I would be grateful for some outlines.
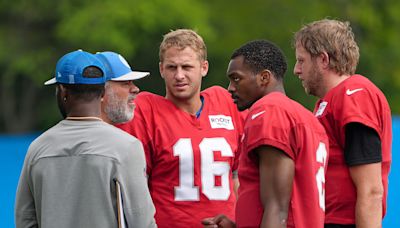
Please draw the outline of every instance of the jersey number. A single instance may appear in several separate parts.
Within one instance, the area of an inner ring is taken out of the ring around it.
[[[318,147],[316,154],[316,159],[318,163],[322,163],[318,170],[316,175],[316,179],[317,187],[319,195],[319,205],[322,210],[325,211],[325,190],[324,186],[325,182],[325,171],[327,155],[327,152],[325,144],[321,142]]]
[[[221,151],[221,156],[228,157],[233,157],[233,153],[231,148],[225,138],[219,137],[217,138],[204,138],[199,145],[201,161],[201,173],[202,193],[207,196],[211,200],[227,200],[230,195],[230,185],[229,181],[230,165],[226,162],[214,161],[214,151]],[[194,185],[194,158],[191,138],[183,138],[178,140],[176,144],[173,147],[174,156],[179,156],[179,181],[180,185],[175,187],[175,201],[199,201],[199,187]],[[221,186],[215,186],[215,176],[221,176]]]

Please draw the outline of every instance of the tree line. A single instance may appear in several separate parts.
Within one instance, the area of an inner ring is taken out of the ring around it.
[[[393,114],[400,114],[400,92],[400,64],[397,64],[400,58],[400,17],[400,2],[395,0],[357,0],[353,1],[341,0],[320,1],[310,0],[268,0],[233,1],[229,0],[214,1],[210,0],[176,0],[172,1],[158,0],[40,0],[36,1],[17,0],[13,1],[0,1],[0,133],[20,133],[45,130],[61,119],[57,107],[53,87],[43,86],[45,80],[53,77],[56,62],[64,53],[79,49],[94,52],[111,50],[122,54],[135,70],[150,71],[151,76],[137,82],[141,89],[164,95],[164,87],[158,71],[158,48],[164,34],[172,29],[185,28],[195,29],[204,38],[207,45],[210,68],[208,75],[204,79],[203,88],[216,84],[227,88],[228,82],[225,74],[230,55],[237,47],[250,40],[257,39],[268,39],[280,46],[288,58],[289,68],[285,76],[286,94],[312,110],[316,98],[306,95],[299,81],[292,72],[295,61],[294,51],[292,45],[292,36],[303,24],[324,18],[336,19],[350,21],[360,48],[360,61],[357,72],[366,76],[380,87],[387,97],[391,106]]]

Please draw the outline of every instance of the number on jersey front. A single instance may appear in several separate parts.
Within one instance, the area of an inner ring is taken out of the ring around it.
[[[327,158],[327,152],[325,144],[321,142],[317,150],[316,155],[316,159],[318,163],[322,163],[318,170],[316,176],[316,180],[319,196],[319,205],[322,210],[325,211],[325,190],[324,186],[325,182],[325,170]]]
[[[199,145],[200,153],[200,167],[202,188],[201,189],[203,194],[207,196],[211,200],[228,200],[230,193],[230,182],[229,180],[230,166],[228,162],[216,161],[214,159],[214,151],[220,151],[222,157],[233,157],[232,149],[224,137],[218,137],[216,138],[204,138]],[[173,147],[174,156],[179,156],[179,186],[175,187],[175,201],[198,201],[200,197],[199,191],[199,187],[194,185],[194,158],[192,142],[190,138],[183,138],[178,140],[176,144]],[[216,186],[215,181],[215,176],[221,176],[221,186]]]

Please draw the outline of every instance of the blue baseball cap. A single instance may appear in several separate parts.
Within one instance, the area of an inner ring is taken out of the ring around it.
[[[147,76],[151,74],[149,72],[133,71],[128,63],[124,58],[124,57],[117,53],[108,51],[104,51],[106,52],[98,52],[96,53],[96,57],[104,64],[106,71],[106,73],[108,80],[115,81],[125,81],[136,80]]]
[[[49,80],[44,83],[45,85],[49,85],[57,83],[68,84],[104,84],[107,80],[106,71],[104,66],[102,62],[93,54],[81,50],[77,50],[69,53],[61,57],[58,61],[56,67],[55,73],[55,77]],[[84,72],[87,67],[96,67],[100,69],[102,74],[97,77],[85,77]]]

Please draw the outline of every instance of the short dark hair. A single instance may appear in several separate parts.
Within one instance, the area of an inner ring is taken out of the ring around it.
[[[287,69],[287,64],[286,59],[283,53],[279,47],[273,43],[267,40],[255,40],[247,43],[235,50],[231,57],[233,59],[239,56],[244,56],[244,63],[256,74],[264,70],[270,70],[274,75],[276,79],[282,81]]]
[[[72,95],[77,99],[78,99],[86,101],[92,101],[92,100],[101,98],[101,97],[104,92],[105,88],[104,89],[105,84],[62,84],[68,91],[71,95]],[[85,68],[82,75],[85,77],[90,78],[94,78],[103,77],[103,73],[102,70],[95,66],[90,66]]]

